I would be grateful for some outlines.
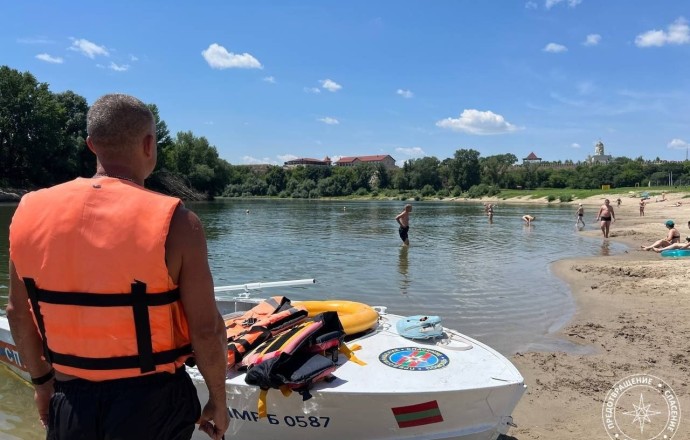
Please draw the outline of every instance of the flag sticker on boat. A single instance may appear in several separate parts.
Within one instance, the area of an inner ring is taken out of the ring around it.
[[[443,418],[439,407],[437,401],[433,400],[428,402],[408,406],[391,408],[399,428],[405,428],[443,422]]]
[[[411,371],[423,371],[434,370],[446,367],[449,363],[449,358],[444,354],[436,350],[418,347],[403,347],[391,349],[383,352],[379,355],[379,360],[384,364],[393,368]]]

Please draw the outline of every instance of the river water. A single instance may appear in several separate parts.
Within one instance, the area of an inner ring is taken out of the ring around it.
[[[397,201],[229,200],[186,204],[201,217],[206,229],[211,267],[216,286],[240,284],[251,282],[315,278],[318,282],[312,286],[264,290],[263,295],[281,294],[293,299],[345,299],[386,306],[390,312],[402,315],[428,314],[441,316],[446,327],[454,328],[491,346],[506,355],[529,349],[573,349],[550,335],[574,315],[574,303],[567,286],[550,272],[550,263],[568,257],[616,254],[626,249],[622,245],[580,235],[575,228],[575,210],[572,206],[525,205],[497,205],[492,224],[484,215],[481,203],[414,202],[411,215],[410,248],[402,248],[394,218],[402,209],[405,203]],[[0,367],[0,439],[43,439],[33,405],[31,387]],[[0,205],[0,269],[8,266],[8,227],[15,205]],[[8,290],[7,271],[0,271],[0,308],[4,314]],[[527,212],[537,218],[533,225],[525,226],[520,217]],[[596,228],[592,214],[585,216],[588,229]]]

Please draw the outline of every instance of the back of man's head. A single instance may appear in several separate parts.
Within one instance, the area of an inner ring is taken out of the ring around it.
[[[135,97],[123,94],[107,94],[96,100],[89,110],[87,116],[87,133],[95,147],[99,150],[100,154],[116,156],[127,152],[141,142],[142,138],[148,134],[155,135],[154,126],[155,121],[152,113],[144,103]]]

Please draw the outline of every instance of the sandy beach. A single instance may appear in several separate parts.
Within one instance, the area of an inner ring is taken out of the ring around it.
[[[513,415],[517,428],[511,429],[508,440],[539,440],[605,439],[610,438],[602,417],[602,409],[610,389],[619,381],[630,375],[652,375],[666,383],[677,398],[681,411],[681,417],[675,430],[668,429],[657,438],[654,424],[667,419],[669,409],[659,406],[646,408],[652,412],[633,414],[620,418],[627,421],[621,430],[637,439],[667,438],[690,440],[690,290],[687,283],[690,278],[690,258],[664,258],[654,252],[640,250],[640,244],[649,244],[665,236],[667,232],[663,222],[669,219],[674,220],[683,240],[690,234],[687,223],[690,218],[690,199],[683,199],[684,193],[668,194],[666,202],[649,200],[643,217],[639,217],[639,199],[613,194],[608,196],[616,212],[616,222],[611,226],[610,240],[618,240],[630,246],[629,250],[621,255],[565,260],[554,263],[553,272],[570,284],[578,309],[572,321],[559,331],[559,337],[592,350],[587,355],[557,352],[534,352],[518,353],[511,358],[525,378],[528,390]],[[583,202],[588,230],[580,233],[603,238],[599,229],[591,229],[603,196],[572,202],[574,213],[578,202]],[[617,208],[615,201],[620,196],[623,204]],[[683,202],[681,207],[672,206],[677,200]]]

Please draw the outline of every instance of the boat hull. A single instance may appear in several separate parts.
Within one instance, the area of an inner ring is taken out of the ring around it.
[[[259,389],[244,382],[244,373],[230,370],[226,383],[228,409],[232,418],[228,434],[237,439],[278,438],[282,440],[322,439],[324,435],[338,439],[440,439],[493,440],[507,431],[512,424],[511,414],[525,390],[523,377],[506,358],[483,344],[447,328],[442,340],[412,341],[397,334],[396,323],[401,317],[383,312],[375,331],[348,342],[348,346],[361,345],[355,353],[366,365],[361,366],[340,355],[335,373],[336,379],[331,382],[318,382],[310,391],[312,397],[306,401],[298,392],[284,397],[279,390],[269,390],[267,401],[267,418],[258,418]],[[13,342],[6,317],[0,317],[0,362],[28,381],[28,376]],[[197,368],[188,368],[202,403],[208,400],[207,388]],[[193,439],[207,439],[206,435],[197,431]]]

